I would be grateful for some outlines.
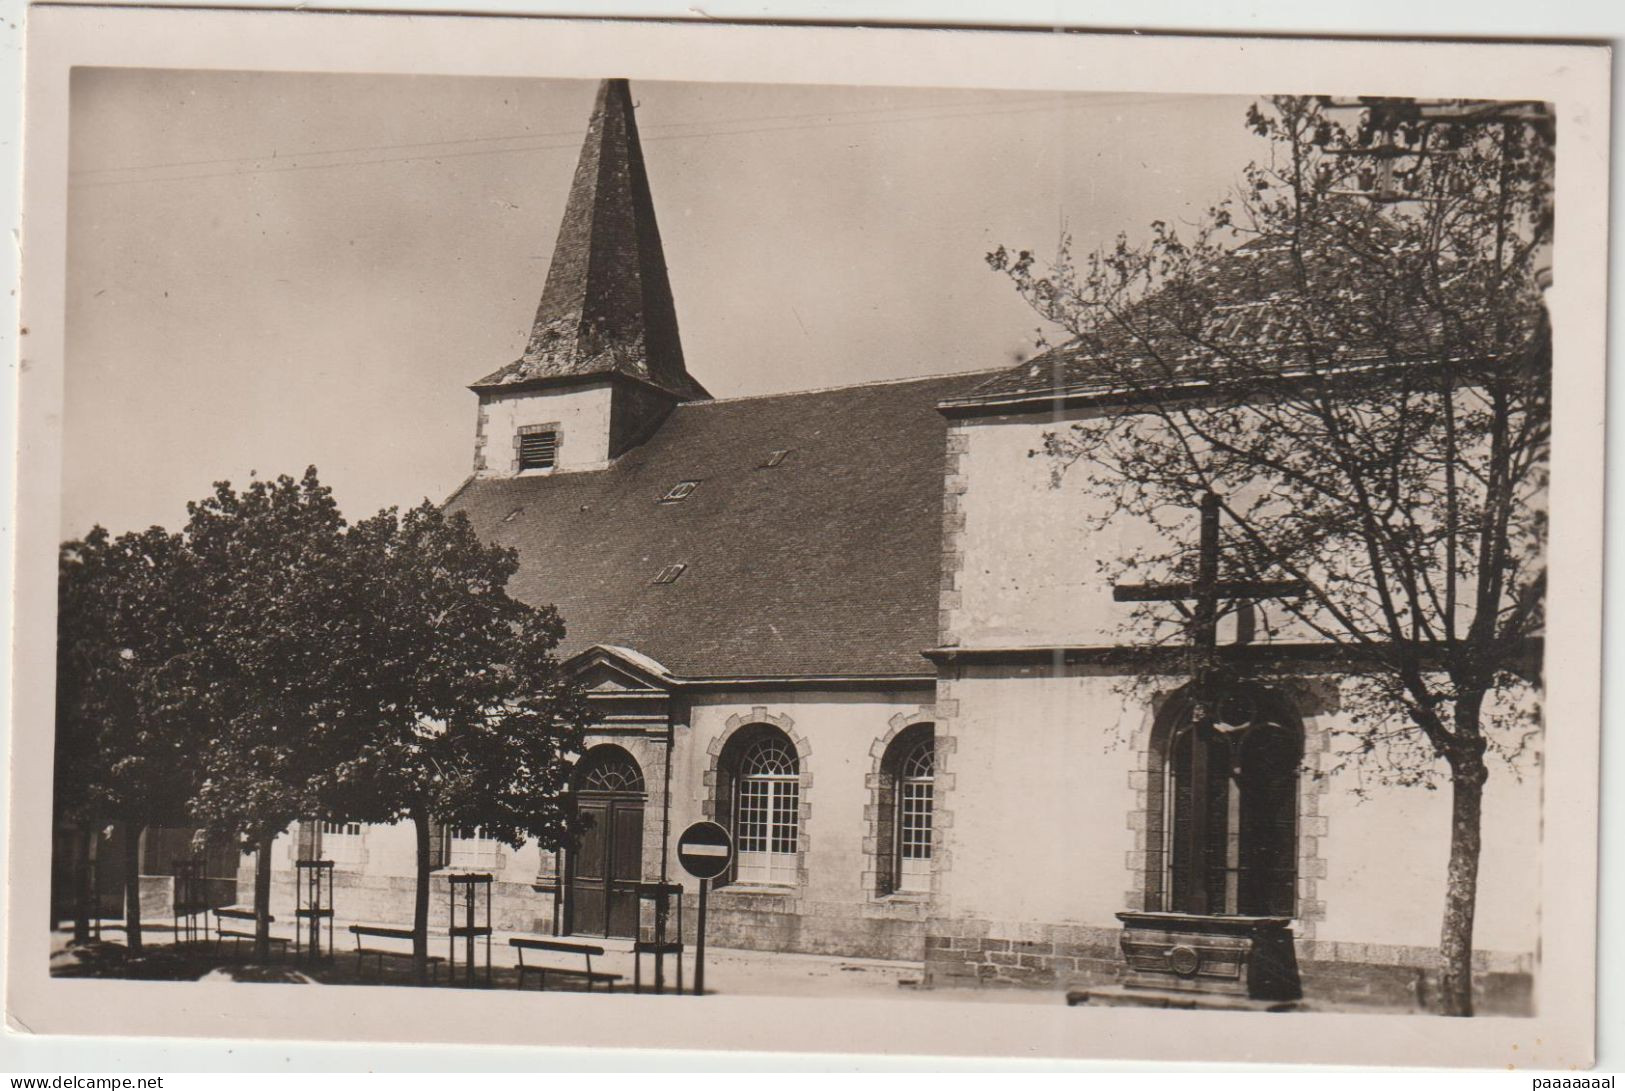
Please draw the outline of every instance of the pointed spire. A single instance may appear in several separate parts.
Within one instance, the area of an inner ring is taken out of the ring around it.
[[[704,389],[686,372],[675,313],[627,80],[613,79],[601,82],[556,243],[546,284],[525,352],[518,360],[474,384],[475,391],[556,378],[622,375],[645,381],[682,399],[708,397]]]

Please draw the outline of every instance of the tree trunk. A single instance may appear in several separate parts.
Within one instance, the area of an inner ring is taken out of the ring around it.
[[[255,932],[254,955],[256,961],[268,960],[270,953],[270,914],[272,865],[272,851],[275,837],[270,834],[261,834],[255,842],[256,859],[254,893]]]
[[[133,822],[125,822],[123,829],[123,858],[124,870],[126,943],[127,954],[131,957],[139,956],[143,949],[140,896],[140,838],[143,827]]]
[[[415,976],[420,984],[426,983],[428,978],[428,920],[430,896],[431,833],[429,815],[420,808],[413,808],[411,815],[415,827],[417,859],[413,925],[413,955]]]
[[[1480,749],[1452,760],[1452,803],[1451,834],[1445,907],[1440,940],[1441,973],[1440,990],[1440,1014],[1465,1017],[1473,1015],[1473,934],[1481,840],[1482,795],[1488,772]]]
[[[74,917],[73,940],[74,944],[84,944],[90,941],[90,920],[92,900],[95,896],[91,860],[96,833],[93,829],[83,828],[76,835],[73,877],[74,887]]]

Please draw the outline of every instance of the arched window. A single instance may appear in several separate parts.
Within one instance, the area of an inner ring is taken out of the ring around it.
[[[934,726],[928,722],[909,726],[890,741],[881,760],[876,837],[878,894],[882,896],[899,892],[929,892],[931,886],[935,756]]]
[[[576,771],[576,791],[581,792],[619,792],[640,793],[645,791],[644,779],[636,760],[622,748],[612,745],[601,745],[592,749],[580,762]]]
[[[743,883],[792,885],[797,881],[799,833],[800,780],[799,760],[793,744],[782,732],[764,725],[755,728],[740,749],[736,771],[732,818],[737,852],[736,879]]]
[[[1159,733],[1161,776],[1154,784],[1162,844],[1148,859],[1147,893],[1155,908],[1205,915],[1295,916],[1298,785],[1303,748],[1303,728],[1287,702],[1276,693],[1239,684],[1213,709],[1189,699],[1172,702]]]
[[[929,891],[931,883],[933,784],[935,740],[928,729],[904,756],[897,778],[896,863],[897,889],[901,891]]]

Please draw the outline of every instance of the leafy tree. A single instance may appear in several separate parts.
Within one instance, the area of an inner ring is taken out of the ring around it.
[[[330,493],[311,466],[301,479],[254,480],[241,492],[220,481],[211,497],[190,504],[185,539],[197,569],[196,590],[207,612],[195,633],[196,649],[185,691],[207,724],[208,744],[202,756],[204,771],[194,805],[195,813],[211,826],[237,834],[255,857],[256,958],[268,955],[272,844],[298,818],[321,813],[320,777],[347,748],[346,699],[335,665],[357,653],[344,602],[343,521]]]
[[[1543,610],[1550,401],[1550,339],[1537,281],[1551,235],[1552,134],[1539,107],[1463,104],[1443,110],[1406,102],[1375,102],[1361,123],[1345,124],[1317,99],[1279,98],[1249,111],[1248,125],[1270,144],[1269,160],[1247,167],[1240,190],[1185,233],[1158,222],[1143,244],[1119,236],[1115,245],[1075,260],[1065,239],[1052,266],[1001,248],[988,256],[1040,314],[1069,333],[1069,343],[1033,364],[1097,394],[1098,414],[1045,438],[1057,476],[1080,463],[1105,520],[1126,516],[1154,525],[1167,545],[1138,551],[1110,569],[1192,573],[1196,565],[1185,515],[1211,490],[1223,500],[1223,556],[1232,579],[1300,578],[1309,592],[1276,608],[1279,625],[1339,647],[1354,699],[1344,759],[1371,759],[1397,783],[1430,785],[1441,772],[1453,792],[1447,889],[1441,932],[1442,1010],[1472,1014],[1471,955],[1487,754],[1520,755],[1539,735],[1534,696]],[[1176,632],[1162,606],[1147,605],[1131,621],[1144,634]]]
[[[345,612],[353,647],[340,658],[341,684],[352,700],[345,714],[355,749],[312,781],[324,800],[346,818],[372,822],[411,821],[416,831],[417,865],[414,910],[414,956],[420,980],[426,971],[433,826],[472,827],[517,849],[528,836],[552,848],[571,833],[571,812],[565,798],[571,764],[586,717],[584,702],[553,654],[565,629],[553,608],[533,608],[511,597],[505,589],[518,564],[514,550],[482,544],[464,515],[449,515],[426,503],[399,516],[392,508],[352,527],[346,536]]]
[[[89,900],[88,849],[95,828],[115,823],[122,832],[127,948],[131,956],[142,952],[138,847],[144,828],[180,821],[196,780],[197,726],[179,697],[188,673],[189,636],[195,620],[193,575],[181,539],[157,527],[115,538],[99,525],[83,538],[62,544],[59,560],[54,806],[58,819],[79,827],[82,847],[76,854],[76,939],[86,939]]]

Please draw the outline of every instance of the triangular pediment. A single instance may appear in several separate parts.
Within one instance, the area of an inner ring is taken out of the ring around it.
[[[567,673],[573,676],[588,694],[608,697],[632,694],[667,694],[673,689],[674,681],[667,670],[658,662],[630,649],[604,645],[596,645],[571,658],[564,666]]]

